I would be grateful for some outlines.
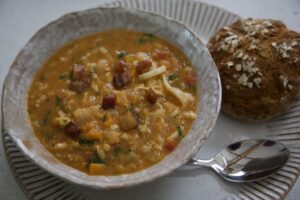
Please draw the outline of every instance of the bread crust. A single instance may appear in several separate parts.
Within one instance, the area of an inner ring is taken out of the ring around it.
[[[250,19],[240,20],[228,27],[224,27],[213,36],[208,43],[208,47],[212,55],[219,70],[222,84],[223,93],[222,110],[226,113],[236,118],[251,121],[261,121],[269,119],[287,110],[292,104],[296,102],[299,96],[300,76],[300,34],[290,30],[280,21],[275,20],[255,19]]]

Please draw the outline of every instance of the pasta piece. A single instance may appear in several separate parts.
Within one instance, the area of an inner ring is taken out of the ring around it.
[[[139,60],[151,60],[151,58],[147,53],[141,52],[137,52],[136,54],[136,58]]]
[[[178,139],[179,138],[179,134],[178,131],[176,131],[170,135],[167,139],[169,141],[174,141]]]
[[[106,156],[104,150],[99,146],[97,146],[96,149],[97,154],[100,159],[103,160],[104,160]]]
[[[185,117],[191,120],[193,120],[197,118],[197,114],[195,112],[191,111],[187,112],[185,112],[184,115]]]
[[[161,96],[165,96],[163,89],[163,85],[161,80],[151,79],[153,80],[149,80],[147,83],[148,88],[152,88],[150,89],[154,90],[154,92]]]
[[[150,88],[148,87],[147,87],[143,84],[138,84],[136,87],[137,90],[147,90]]]
[[[161,118],[161,116],[165,115],[165,110],[161,108],[159,109],[156,110],[156,111],[149,113],[149,117],[150,116],[153,118]]]
[[[65,113],[60,111],[59,111],[58,115],[60,116],[54,118],[53,120],[53,124],[59,126],[60,128],[64,128],[70,121],[71,123],[71,118],[67,117]]]
[[[146,80],[151,78],[155,76],[157,76],[164,73],[165,71],[166,73],[166,68],[165,66],[161,66],[161,67],[156,68],[145,73],[139,76],[139,79],[142,80]]]
[[[143,123],[145,124],[142,124],[138,127],[140,132],[146,134],[146,133],[150,133],[151,130],[149,128],[147,124],[148,123]]]
[[[171,112],[170,116],[173,117],[178,116],[176,115],[180,114],[180,110],[178,108],[174,108],[176,109],[172,112]]]
[[[57,143],[56,145],[55,143],[54,149],[57,150],[65,150],[67,147],[68,149],[68,147],[67,143]]]
[[[163,76],[163,82],[165,89],[169,91],[171,93],[176,97],[178,98],[178,99],[181,103],[183,107],[187,106],[188,104],[189,103],[194,101],[194,97],[191,94],[184,92],[178,88],[172,87],[168,82],[166,76]]]

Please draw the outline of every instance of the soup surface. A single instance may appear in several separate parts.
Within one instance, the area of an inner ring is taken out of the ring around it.
[[[125,30],[113,30],[111,31],[98,33],[74,40],[56,51],[44,64],[33,79],[28,95],[28,111],[34,132],[44,146],[58,159],[66,164],[91,175],[114,175],[134,172],[148,167],[158,162],[175,148],[180,141],[187,133],[193,121],[196,117],[195,110],[198,97],[196,92],[197,82],[191,63],[181,51],[168,42],[154,35]]]

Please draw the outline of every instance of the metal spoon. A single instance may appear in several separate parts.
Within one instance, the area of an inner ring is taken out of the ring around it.
[[[231,144],[225,148],[218,154],[213,158],[209,160],[201,160],[191,159],[188,163],[189,165],[198,166],[204,166],[213,168],[216,172],[224,178],[229,181],[236,182],[248,182],[255,181],[261,179],[270,175],[286,164],[290,156],[289,150],[282,144],[271,140],[259,139],[250,139],[241,141]]]

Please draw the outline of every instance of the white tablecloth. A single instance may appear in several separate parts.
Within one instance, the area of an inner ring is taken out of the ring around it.
[[[43,0],[0,0],[0,83],[1,89],[5,77],[11,64],[19,51],[37,30],[49,22],[68,12],[94,7],[106,0]],[[300,0],[247,0],[242,1],[232,0],[202,0],[204,1],[224,8],[240,15],[243,17],[266,18],[280,19],[285,22],[287,26],[295,30],[300,31]],[[0,200],[21,200],[26,199],[24,195],[16,183],[10,171],[4,156],[3,147],[0,147]],[[286,200],[295,200],[300,199],[300,181],[298,180],[294,187],[288,195]]]

